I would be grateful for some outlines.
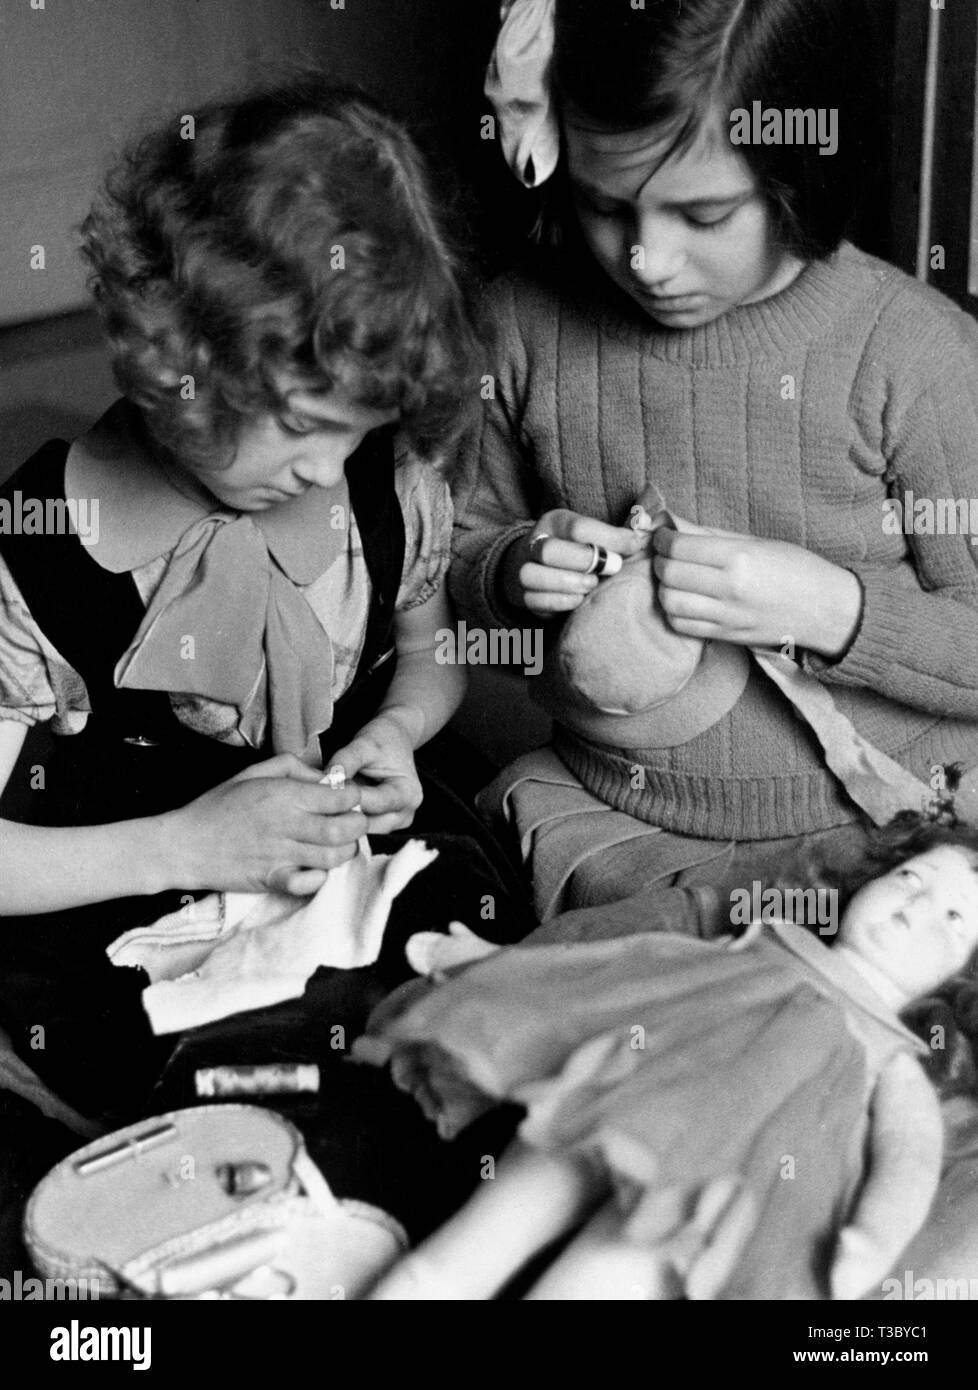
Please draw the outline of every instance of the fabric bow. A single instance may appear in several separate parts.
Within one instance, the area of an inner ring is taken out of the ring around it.
[[[501,7],[502,25],[486,74],[485,93],[492,103],[499,121],[504,158],[525,187],[532,188],[544,183],[553,173],[559,158],[560,132],[550,86],[550,73],[554,44],[554,0],[504,0]]]
[[[319,762],[318,734],[332,724],[333,645],[304,597],[272,563],[262,533],[247,516],[217,516],[200,520],[182,535],[131,645],[116,667],[115,680],[119,688],[158,690],[204,697],[238,707],[244,717],[253,706],[267,706],[269,731],[274,752],[291,752],[312,763]]]
[[[136,408],[123,401],[116,403],[69,451],[65,472],[66,495],[99,499],[101,517],[98,538],[88,549],[93,560],[111,573],[131,573],[165,557],[167,566],[132,642],[115,667],[116,687],[198,696],[237,707],[250,740],[267,725],[266,740],[276,753],[290,752],[317,766],[321,760],[316,736],[331,726],[334,658],[331,641],[302,591],[327,570],[347,537],[330,526],[335,506],[350,510],[346,482],[336,489],[316,488],[267,510],[244,513],[223,509],[188,475],[175,482],[148,446]]]

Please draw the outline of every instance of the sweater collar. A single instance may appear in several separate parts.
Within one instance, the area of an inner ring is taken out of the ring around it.
[[[118,400],[69,450],[65,473],[66,496],[99,500],[98,538],[86,551],[105,569],[113,573],[130,572],[172,552],[183,533],[207,516],[229,521],[242,516],[216,501],[191,474],[169,472],[152,451],[138,409],[126,400]],[[349,509],[346,481],[331,489],[313,488],[268,510],[246,514],[260,532],[277,565],[296,585],[309,585],[323,573],[335,557],[334,538],[343,533],[330,524],[337,504]]]
[[[660,327],[605,275],[586,252],[586,263],[575,256],[566,269],[573,275],[575,296],[586,298],[585,314],[598,322],[609,336],[635,344],[640,351],[674,364],[705,368],[727,366],[765,358],[783,360],[830,331],[854,306],[878,289],[879,283],[898,272],[846,242],[830,257],[809,262],[791,284],[771,298],[733,308],[710,323],[686,330]]]

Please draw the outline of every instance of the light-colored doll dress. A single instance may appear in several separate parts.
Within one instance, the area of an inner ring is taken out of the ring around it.
[[[659,933],[592,942],[506,948],[437,982],[412,981],[380,1006],[368,1025],[375,1057],[389,1051],[395,1081],[414,1094],[447,1137],[497,1102],[517,1102],[528,1109],[520,1135],[539,1149],[596,1157],[617,1187],[634,1196],[634,1186],[697,1191],[713,1178],[740,1177],[755,1199],[758,1219],[745,1252],[719,1296],[725,1299],[814,1299],[827,1297],[828,1258],[862,1181],[870,1095],[881,1069],[900,1050],[927,1051],[850,966],[802,927],[780,922],[756,926],[741,942],[699,940]]]

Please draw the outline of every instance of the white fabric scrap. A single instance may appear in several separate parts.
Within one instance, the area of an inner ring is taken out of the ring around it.
[[[357,857],[330,871],[324,884],[312,898],[276,893],[216,893],[116,939],[106,950],[114,966],[142,966],[153,981],[141,996],[154,1033],[159,1035],[189,1028],[303,995],[307,980],[319,966],[353,969],[373,963],[378,957],[392,902],[414,876],[437,858],[437,850],[427,848],[421,840],[411,840],[393,855],[374,855],[363,837]]]

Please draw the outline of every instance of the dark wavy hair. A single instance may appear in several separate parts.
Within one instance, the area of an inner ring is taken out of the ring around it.
[[[306,73],[288,83],[203,107],[192,118],[176,115],[130,147],[115,166],[81,228],[82,253],[91,270],[89,283],[106,329],[118,386],[142,411],[153,439],[187,467],[228,464],[242,419],[284,409],[279,373],[295,374],[309,390],[341,390],[359,407],[398,411],[408,441],[428,458],[464,428],[467,406],[476,401],[479,348],[473,293],[444,227],[428,169],[405,130],[357,89],[332,86],[318,73]]]
[[[754,101],[769,109],[836,109],[839,113],[839,149],[829,157],[811,145],[737,145],[771,210],[779,244],[805,260],[828,256],[839,246],[852,213],[880,130],[873,87],[872,26],[863,0],[646,0],[641,10],[622,2],[611,12],[607,0],[557,0],[553,78],[559,102],[612,129],[660,128],[666,141],[662,161],[689,148],[718,111],[724,124],[734,110],[750,110]],[[570,206],[565,175],[556,179],[543,220],[546,231],[566,222]]]

